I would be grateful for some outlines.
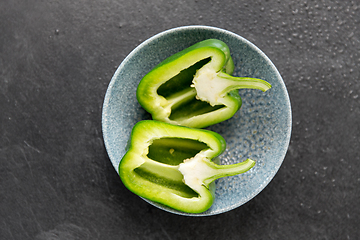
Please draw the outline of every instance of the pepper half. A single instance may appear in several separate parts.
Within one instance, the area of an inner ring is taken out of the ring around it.
[[[245,77],[235,77],[231,76],[234,70],[234,64],[230,54],[229,47],[222,41],[215,39],[209,39],[198,43],[182,51],[167,58],[142,78],[137,89],[137,98],[142,107],[151,114],[153,119],[177,125],[181,125],[190,127],[203,128],[221,122],[230,118],[238,111],[242,103],[238,90],[243,88],[256,89],[265,91],[271,88],[271,84],[261,79]]]
[[[208,130],[189,128],[151,120],[145,120],[137,123],[132,130],[127,152],[119,163],[119,174],[122,181],[127,188],[134,193],[144,198],[154,201],[183,212],[192,213],[200,213],[205,211],[210,208],[214,200],[215,180],[222,177],[235,175],[246,172],[255,165],[255,161],[248,159],[243,162],[231,165],[219,165],[211,161],[223,152],[226,146],[225,140],[218,134]]]

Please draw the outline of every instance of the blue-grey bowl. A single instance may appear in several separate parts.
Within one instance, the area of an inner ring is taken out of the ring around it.
[[[168,57],[200,41],[211,38],[215,38],[223,41],[229,46],[235,65],[234,76],[246,76],[264,79],[272,84],[272,88],[264,93],[258,90],[239,90],[243,101],[242,107],[231,119],[207,128],[222,135],[227,142],[227,147],[224,153],[220,156],[222,164],[233,164],[251,158],[257,161],[256,166],[244,174],[223,178],[216,181],[216,198],[212,207],[205,212],[198,214],[188,214],[174,210],[160,204],[145,200],[162,209],[177,214],[191,216],[207,216],[223,213],[238,207],[252,199],[266,187],[281,166],[288,148],[291,132],[291,105],[286,87],[277,69],[267,56],[251,42],[236,34],[219,28],[204,26],[186,26],[168,30],[158,34],[143,42],[130,53],[119,66],[111,80],[107,90],[103,106],[102,123],[104,141],[110,159],[117,172],[120,160],[126,152],[125,148],[133,126],[137,121],[152,118],[138,103],[136,97],[136,88],[141,78],[159,63]]]

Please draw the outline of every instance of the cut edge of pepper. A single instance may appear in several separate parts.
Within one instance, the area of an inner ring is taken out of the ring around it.
[[[169,137],[152,139],[150,144],[148,147],[147,155],[143,157],[144,162],[133,170],[134,174],[140,177],[144,180],[155,184],[159,184],[168,189],[175,194],[176,194],[185,198],[196,198],[200,197],[200,194],[184,183],[182,174],[178,169],[178,165],[190,158],[194,157],[202,151],[211,148],[207,144],[199,140],[185,138]],[[165,160],[160,159],[156,156],[165,156]],[[175,161],[170,159],[171,156],[178,158]],[[165,163],[167,159],[169,163]],[[184,153],[188,151],[191,153]]]

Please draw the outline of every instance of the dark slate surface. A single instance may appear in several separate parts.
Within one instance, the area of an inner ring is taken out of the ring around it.
[[[103,1],[79,1],[59,0],[39,1],[1,0],[0,5],[0,239],[70,240],[77,239],[360,239],[360,168],[359,150],[360,146],[360,96],[360,2],[347,0],[291,1],[262,1],[258,0],[234,1],[142,1],[134,0]],[[203,218],[177,216],[155,208],[131,193],[123,186],[108,158],[102,138],[101,125],[102,102],[112,74],[128,53],[144,40],[164,30],[174,27],[195,24],[209,25],[230,30],[250,40],[267,54],[280,71],[288,88],[293,110],[293,131],[289,150],[280,170],[269,186],[255,198],[241,207],[224,214]]]

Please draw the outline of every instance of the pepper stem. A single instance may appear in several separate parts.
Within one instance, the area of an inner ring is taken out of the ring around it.
[[[270,89],[271,88],[271,84],[261,79],[256,78],[244,77],[235,77],[225,73],[221,72],[220,72],[217,76],[222,79],[226,80],[228,86],[223,90],[223,93],[226,93],[232,90],[237,89],[256,89],[260,90],[264,92]]]
[[[203,153],[198,153],[195,157],[185,160],[179,166],[179,170],[184,178],[184,183],[197,192],[201,192],[204,185],[207,189],[210,183],[217,179],[228,176],[231,176],[243,173],[251,169],[255,165],[255,161],[248,159],[243,162],[231,165],[219,165],[213,162]]]
[[[208,178],[204,180],[204,184],[207,186],[212,182],[217,179],[228,176],[231,176],[244,173],[251,169],[256,163],[254,160],[248,158],[244,161],[236,164],[228,165],[219,165],[212,162],[208,162],[208,165],[215,170],[213,175]]]
[[[194,77],[192,87],[196,88],[197,98],[208,103],[213,106],[223,104],[223,99],[226,95],[226,94],[232,90],[245,88],[250,89],[258,89],[262,91],[266,91],[271,88],[271,84],[261,79],[245,77],[234,77],[226,73],[222,72],[216,72],[211,69],[205,68],[197,71],[196,75]]]

